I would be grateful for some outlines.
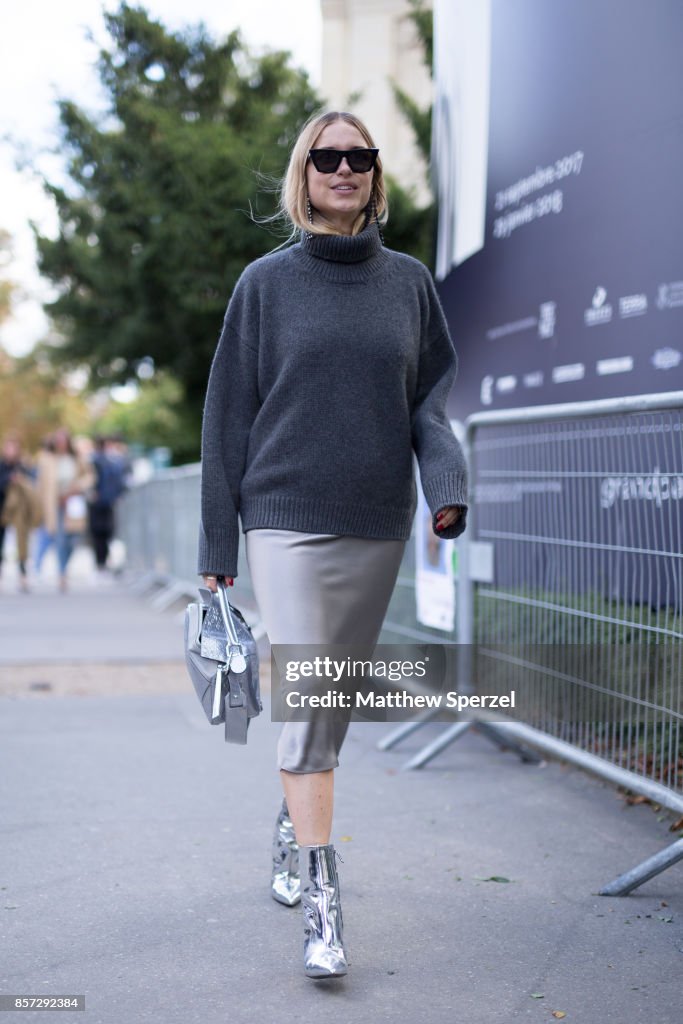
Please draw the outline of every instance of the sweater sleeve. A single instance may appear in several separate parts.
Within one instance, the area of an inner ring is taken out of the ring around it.
[[[257,379],[258,358],[255,338],[250,338],[251,345],[237,328],[246,328],[246,316],[239,285],[229,303],[210,373],[203,414],[201,451],[201,514],[199,536],[198,572],[236,577],[239,545],[239,526],[238,519],[240,486],[245,466],[250,429],[259,407]]]
[[[446,403],[457,373],[457,357],[437,294],[430,276],[428,283],[429,311],[421,347],[416,394],[411,417],[412,441],[419,465],[421,485],[432,516],[432,528],[436,536],[446,539],[457,537],[465,531],[468,505],[468,480],[466,460],[460,443],[454,434],[446,413]],[[437,530],[437,512],[449,505],[459,505],[463,510],[457,522],[446,529]]]

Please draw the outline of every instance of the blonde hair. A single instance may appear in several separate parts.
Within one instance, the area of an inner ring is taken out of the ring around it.
[[[370,149],[376,147],[369,130],[359,118],[349,112],[332,110],[314,113],[301,129],[293,148],[280,192],[279,209],[280,215],[292,224],[294,231],[298,228],[312,234],[338,234],[335,228],[324,220],[321,214],[312,225],[308,219],[306,169],[309,151],[325,127],[338,121],[343,121],[357,129]],[[374,167],[372,187],[369,204],[371,215],[376,211],[380,224],[385,224],[388,218],[388,205],[382,165],[379,155]],[[368,214],[365,208],[359,214],[352,227],[352,234],[357,234],[364,228],[368,220]]]

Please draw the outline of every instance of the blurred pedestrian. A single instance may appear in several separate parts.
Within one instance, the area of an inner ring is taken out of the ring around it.
[[[85,495],[93,485],[95,476],[92,468],[83,454],[78,454],[68,430],[60,428],[52,436],[51,445],[40,452],[37,462],[37,489],[41,504],[45,534],[56,547],[59,571],[59,588],[64,593],[67,589],[67,567],[78,539],[85,531],[87,524],[87,505]],[[43,549],[37,558],[38,568],[42,561]]]
[[[50,534],[46,528],[42,514],[42,501],[39,493],[38,497],[41,504],[41,521],[36,531],[34,550],[34,565],[37,575],[41,572],[43,560],[47,552],[54,543],[54,535]],[[41,462],[45,457],[44,453],[54,451],[54,445],[53,434],[48,434],[43,439],[36,460],[35,476],[37,478]]]
[[[107,436],[106,441],[106,446],[107,454],[119,464],[122,474],[124,489],[128,489],[133,479],[133,468],[128,445],[123,435],[119,432],[115,432]]]
[[[126,488],[126,466],[110,438],[99,436],[94,441],[95,450],[92,459],[92,465],[95,472],[95,481],[88,498],[88,512],[89,528],[98,572],[101,576],[106,572],[109,547],[115,531],[115,504]]]
[[[4,440],[0,457],[0,570],[1,572],[6,527],[12,527],[15,531],[21,590],[28,591],[27,567],[29,535],[32,529],[37,526],[40,520],[40,510],[33,482],[33,473],[28,463],[23,460],[20,441],[15,435],[9,435]]]

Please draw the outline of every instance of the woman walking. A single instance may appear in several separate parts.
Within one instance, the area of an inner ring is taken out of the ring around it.
[[[49,446],[45,446],[38,456],[36,485],[42,508],[44,531],[36,561],[38,570],[48,545],[53,542],[56,546],[59,571],[59,587],[62,592],[67,591],[67,567],[76,544],[86,525],[87,506],[85,496],[94,483],[94,473],[86,458],[77,452],[72,442],[70,433],[64,429],[58,429],[53,435]]]
[[[256,260],[243,272],[231,296],[209,378],[202,432],[201,517],[198,570],[213,591],[222,576],[231,585],[237,573],[240,515],[254,592],[271,644],[376,644],[411,529],[417,501],[412,459],[415,451],[436,537],[457,537],[466,528],[467,478],[464,456],[445,415],[446,401],[456,373],[457,359],[430,274],[419,261],[384,247],[381,226],[388,213],[381,161],[369,131],[359,119],[347,112],[329,112],[311,117],[295,142],[282,188],[281,208],[300,237],[296,243]],[[285,797],[275,824],[271,893],[280,903],[304,905],[304,972],[315,979],[347,973],[339,883],[331,835],[334,775],[348,723],[323,714],[306,722],[284,722],[276,755]]]

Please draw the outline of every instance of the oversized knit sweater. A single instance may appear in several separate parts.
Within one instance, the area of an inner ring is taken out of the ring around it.
[[[438,538],[456,537],[466,529],[467,471],[463,453],[446,417],[446,402],[457,371],[457,358],[430,274],[418,260],[384,247],[374,221],[356,236],[302,234],[300,242],[256,260],[244,270],[231,295],[210,373],[203,416],[200,526],[198,572],[237,577],[240,517],[243,531],[264,528],[386,539],[409,539],[417,501],[412,451],[417,455],[421,484],[432,515],[432,528]],[[456,525],[437,531],[436,512],[449,504],[463,507]]]

